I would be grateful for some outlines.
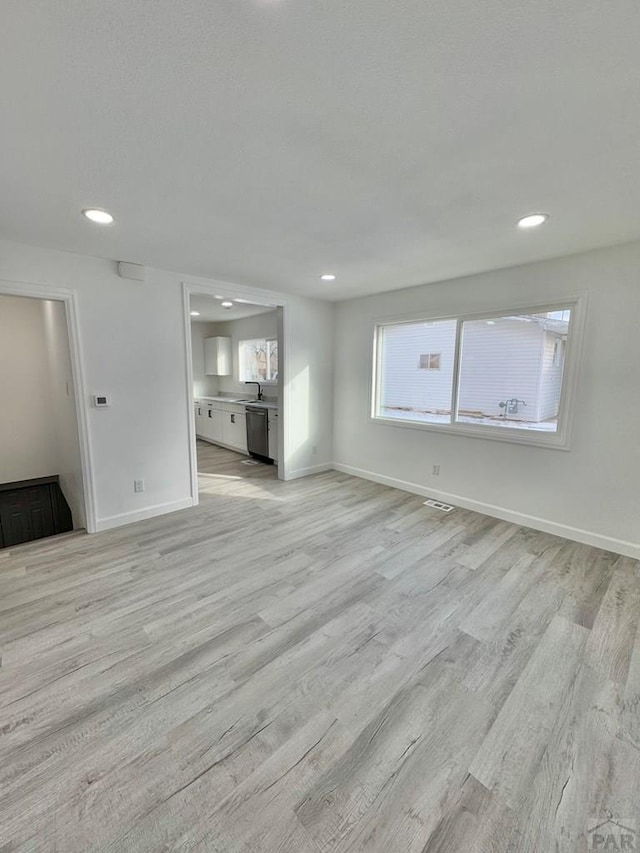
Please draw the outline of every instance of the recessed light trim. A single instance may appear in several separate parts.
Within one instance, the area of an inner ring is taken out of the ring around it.
[[[337,278],[335,274],[323,274],[319,276],[322,281],[333,281]]]
[[[220,303],[223,308],[229,309],[233,307],[233,302],[227,300]]]
[[[114,217],[107,210],[96,208],[88,208],[82,210],[82,214],[89,220],[95,224],[106,225],[111,225],[114,221]]]
[[[200,316],[200,312],[198,311],[193,310],[191,311],[190,312],[190,316]]]
[[[532,213],[518,219],[517,226],[522,229],[529,229],[538,227],[546,223],[549,218],[549,215],[545,213]]]

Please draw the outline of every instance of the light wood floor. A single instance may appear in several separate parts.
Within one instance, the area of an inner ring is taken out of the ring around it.
[[[414,496],[334,472],[288,483],[266,476],[207,479],[198,508],[92,536],[76,535],[0,552],[0,852],[13,851],[189,851],[287,853],[378,851],[386,853],[540,853],[587,850],[587,830],[611,814],[626,825],[640,819],[640,573],[634,561],[460,510],[448,515],[427,508]]]
[[[198,439],[196,443],[198,461],[197,466],[199,478],[199,493],[206,492],[212,488],[215,493],[221,479],[236,480],[248,480],[277,479],[278,472],[276,464],[264,463],[244,455]]]

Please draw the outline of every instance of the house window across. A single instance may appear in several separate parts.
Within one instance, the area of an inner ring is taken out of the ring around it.
[[[554,308],[510,311],[488,315],[382,323],[376,325],[372,417],[386,422],[426,427],[559,447],[566,443],[567,387],[570,346],[577,303]]]
[[[255,339],[239,341],[239,381],[277,382],[278,377],[278,342],[274,339]]]
[[[431,370],[440,370],[440,363],[441,353],[430,353],[428,354],[421,354],[419,361],[419,368]]]

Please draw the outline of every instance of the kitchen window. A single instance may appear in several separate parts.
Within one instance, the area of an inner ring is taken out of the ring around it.
[[[276,382],[278,378],[278,342],[274,339],[253,339],[239,342],[239,377],[240,381]]]
[[[389,424],[425,428],[554,447],[567,448],[569,411],[577,367],[571,351],[575,350],[576,326],[579,304],[577,300],[563,305],[430,320],[414,319],[376,324],[372,412],[372,419]]]

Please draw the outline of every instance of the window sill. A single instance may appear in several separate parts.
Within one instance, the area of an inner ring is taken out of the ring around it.
[[[503,427],[482,426],[478,425],[470,426],[455,423],[449,424],[441,424],[429,423],[370,415],[369,419],[370,423],[381,426],[388,426],[421,430],[449,435],[458,435],[478,439],[484,439],[556,450],[570,451],[569,438],[560,431],[551,434],[537,431]]]

